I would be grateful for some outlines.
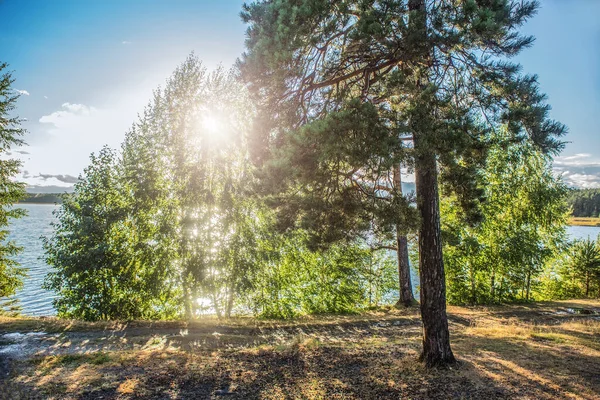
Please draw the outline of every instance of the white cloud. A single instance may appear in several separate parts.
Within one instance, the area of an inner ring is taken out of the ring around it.
[[[44,99],[48,99],[48,97],[44,95],[44,97],[43,95]]]
[[[572,156],[557,157],[557,159],[566,161],[573,160],[578,160],[583,159],[590,158],[592,155],[588,153],[579,153]]]
[[[566,184],[573,187],[582,188],[600,188],[600,160],[594,158],[591,154],[585,153],[581,153],[570,156],[557,157],[554,161],[553,169],[556,174],[561,176]]]
[[[600,188],[600,176],[596,175],[578,174],[576,173],[574,174],[563,175],[566,182],[572,186],[580,188]]]
[[[60,108],[39,118],[39,126],[34,128],[35,140],[28,140],[27,155],[19,154],[18,156],[23,162],[23,169],[31,172],[31,176],[23,180],[31,185],[61,185],[66,183],[54,178],[58,176],[78,176],[89,163],[89,157],[92,152],[98,152],[105,144],[117,150],[123,140],[124,135],[136,118],[137,113],[142,109],[148,94],[133,91],[118,97],[115,101],[110,99],[105,102],[107,106],[96,107],[91,105],[67,102],[62,104]],[[41,179],[39,173],[54,177],[46,180]]]
[[[47,115],[42,116],[39,120],[40,123],[44,123],[53,124],[56,128],[60,129],[74,125],[76,125],[81,121],[81,117],[87,117],[98,111],[94,108],[80,104],[62,103],[62,110],[59,110]]]
[[[23,90],[15,89],[13,90],[21,95],[24,95],[29,96],[30,94],[27,90]]]
[[[556,157],[554,161],[554,166],[583,166],[596,165],[600,165],[600,161],[593,159],[591,154],[585,153],[581,153],[570,156],[566,156]]]
[[[123,46],[124,45],[128,45],[133,43],[130,41],[122,41]]]

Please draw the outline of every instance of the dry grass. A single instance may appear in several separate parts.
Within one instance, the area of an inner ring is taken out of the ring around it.
[[[418,310],[385,311],[364,316],[313,318],[294,323],[308,333],[295,334],[285,341],[277,340],[274,334],[269,341],[258,346],[228,346],[208,348],[160,350],[134,350],[41,357],[18,362],[2,393],[11,393],[11,398],[70,399],[208,399],[215,398],[248,399],[499,399],[600,399],[600,321],[597,316],[565,314],[564,310],[578,307],[600,310],[600,302],[588,300],[525,305],[469,308],[449,307],[454,352],[461,362],[449,370],[425,370],[417,360],[420,344],[420,326],[413,322]],[[291,329],[294,322],[279,323],[272,321],[255,323],[273,325],[273,329]],[[239,327],[242,333],[248,332],[248,323]],[[210,322],[212,330],[220,325]],[[200,327],[188,326],[191,331]],[[256,339],[249,336],[248,343]]]
[[[179,320],[171,321],[108,321],[90,322],[52,317],[22,317],[0,316],[0,333],[32,331],[42,331],[50,333],[98,331],[120,331],[128,329],[152,329],[156,330],[171,329],[195,329],[213,332],[215,328],[222,328],[236,330],[272,329],[287,328],[305,325],[335,326],[341,323],[352,323],[356,321],[377,321],[388,318],[396,318],[403,315],[411,318],[415,314],[410,310],[397,310],[391,307],[387,307],[370,311],[357,315],[333,315],[305,316],[290,320],[261,320],[250,317],[237,317],[226,319],[219,319],[214,316],[205,316],[200,319],[192,321],[183,321]]]
[[[600,226],[600,218],[586,217],[570,217],[568,223],[569,225],[582,226]]]

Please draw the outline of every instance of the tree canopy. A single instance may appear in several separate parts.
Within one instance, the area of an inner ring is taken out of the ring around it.
[[[445,284],[439,220],[438,170],[442,183],[455,194],[471,224],[481,219],[478,205],[484,196],[476,178],[487,156],[491,133],[505,125],[510,143],[532,143],[544,153],[558,152],[562,145],[558,138],[566,131],[563,125],[548,118],[549,107],[539,91],[536,76],[522,75],[520,66],[507,60],[533,43],[533,38],[521,35],[517,29],[536,12],[537,2],[497,1],[427,2],[423,0],[367,2],[361,1],[327,2],[284,0],[258,2],[245,5],[242,17],[249,25],[246,52],[241,63],[242,72],[259,106],[259,118],[254,142],[259,149],[257,157],[260,162],[271,157],[279,160],[287,144],[307,131],[317,129],[328,121],[358,105],[360,110],[378,110],[364,115],[376,132],[377,122],[393,137],[392,141],[364,140],[353,125],[345,128],[344,141],[355,144],[341,147],[350,150],[361,145],[364,157],[376,157],[384,170],[400,160],[396,148],[402,148],[404,138],[412,141],[411,156],[401,159],[415,169],[417,188],[417,204],[420,220],[419,237],[421,308],[424,325],[423,356],[428,366],[454,362],[450,348],[445,309]],[[303,187],[330,190],[341,194],[340,177],[370,172],[368,166],[338,165],[335,161],[322,163],[318,173],[296,176]],[[376,174],[372,187],[385,186],[386,175]],[[403,213],[396,210],[387,216],[392,219]],[[323,160],[330,152],[324,151],[317,159]]]

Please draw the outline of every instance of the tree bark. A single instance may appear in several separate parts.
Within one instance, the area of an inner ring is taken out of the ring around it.
[[[410,271],[409,254],[408,252],[407,237],[399,233],[398,232],[397,236],[398,252],[397,250],[398,263],[400,297],[397,306],[401,305],[408,307],[415,305],[417,302],[414,297],[412,289],[412,283]]]
[[[419,232],[420,290],[421,313],[423,324],[423,352],[421,356],[427,367],[442,366],[456,362],[451,349],[446,309],[446,293],[445,274],[442,253],[440,218],[436,160],[434,155],[421,153],[416,159],[417,202],[421,218],[421,226]],[[415,136],[415,147],[417,150],[419,141]]]
[[[396,305],[398,307],[400,306],[409,307],[417,303],[413,295],[410,268],[407,238],[402,232],[401,226],[397,225],[396,228],[397,250],[397,259],[399,278],[399,299]],[[399,163],[394,169],[393,174],[394,184],[397,189],[396,193],[400,196],[402,195],[401,178],[401,169]]]

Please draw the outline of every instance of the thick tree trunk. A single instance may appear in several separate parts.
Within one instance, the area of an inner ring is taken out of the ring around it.
[[[435,150],[426,139],[431,125],[426,119],[434,119],[434,110],[417,105],[422,116],[415,115],[415,120],[411,121],[415,153],[415,170],[417,189],[417,205],[421,218],[421,225],[419,231],[420,287],[421,314],[423,323],[423,352],[421,356],[427,367],[444,366],[454,363],[455,359],[451,349],[446,308],[446,293],[445,276],[442,251],[437,169]],[[417,44],[423,46],[421,50],[415,47],[415,51],[424,52],[424,65],[428,64],[430,50],[427,46],[427,13],[425,0],[409,0],[408,6],[411,13],[409,24]],[[417,84],[421,89],[420,97],[428,87],[428,73],[426,69],[420,73]]]
[[[397,259],[399,278],[399,299],[396,306],[400,306],[409,307],[417,303],[413,296],[408,249],[407,238],[403,233],[401,227],[397,225],[396,227],[397,249]],[[393,174],[394,184],[397,189],[397,194],[401,196],[402,195],[401,180],[401,171],[399,163],[394,169]]]
[[[456,362],[451,349],[446,309],[446,291],[444,267],[442,253],[437,168],[436,157],[425,149],[420,149],[417,135],[415,135],[415,149],[417,150],[416,165],[417,203],[421,218],[421,225],[419,233],[420,281],[420,291],[421,313],[423,324],[423,352],[421,356],[427,367],[442,366]]]

